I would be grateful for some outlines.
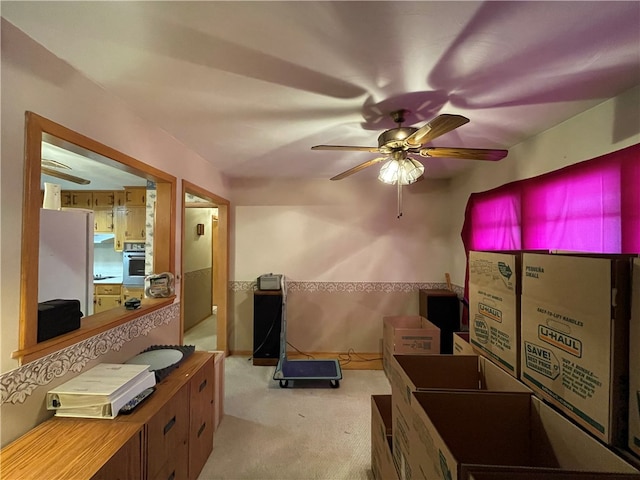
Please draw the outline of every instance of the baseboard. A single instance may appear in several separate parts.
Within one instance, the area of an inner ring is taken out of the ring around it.
[[[300,353],[296,351],[287,352],[288,359],[302,359],[306,358],[323,359],[338,359],[342,370],[383,370],[381,353],[335,352],[310,352]],[[231,350],[228,355],[247,356],[251,356],[253,352],[238,350],[239,351]]]

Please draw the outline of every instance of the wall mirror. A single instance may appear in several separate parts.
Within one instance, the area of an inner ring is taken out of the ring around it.
[[[124,309],[123,303],[129,297],[143,297],[145,273],[173,272],[174,256],[176,178],[32,112],[26,112],[26,147],[22,242],[21,307],[19,349],[11,355],[25,363],[85,339],[130,320],[142,312]],[[79,329],[47,339],[38,338],[38,302],[55,298],[79,298],[84,316]],[[127,271],[125,257],[130,249],[139,249],[135,260],[137,266]],[[172,299],[145,301],[145,311],[171,303]],[[69,267],[79,257],[78,251],[87,252],[83,266]],[[64,246],[65,254],[60,248],[49,249],[51,243]],[[70,218],[73,223],[67,228],[60,226]],[[86,226],[77,221],[81,217],[86,218]],[[71,291],[74,282],[81,286]],[[86,297],[79,293],[80,289],[86,290]],[[61,285],[70,288],[68,295]]]

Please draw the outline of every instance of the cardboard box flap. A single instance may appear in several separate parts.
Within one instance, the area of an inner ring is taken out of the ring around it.
[[[601,472],[638,473],[638,470],[612,451],[605,447],[597,440],[569,421],[562,415],[536,397],[532,397],[532,416],[531,421],[533,442],[537,447],[534,451],[533,459],[535,464],[541,465],[545,458],[557,458],[558,467],[567,470],[575,470]]]
[[[490,360],[482,356],[479,356],[480,386],[480,390],[499,391],[511,391],[532,393],[531,389],[522,383],[516,380]]]
[[[381,421],[385,428],[385,435],[392,435],[392,414],[391,395],[372,395],[372,408],[373,412],[377,411]]]
[[[559,471],[555,469],[531,467],[500,466],[462,465],[459,480],[539,480],[542,478],[550,480],[640,480],[640,474],[619,474],[607,472],[590,472],[568,471]]]
[[[530,465],[530,449],[529,422],[531,403],[531,395],[524,393],[466,392],[454,392],[432,391],[430,392],[417,392],[413,394],[415,400],[420,406],[425,416],[423,420],[434,436],[435,447],[444,455],[443,462],[447,463],[449,469],[455,469],[456,464],[463,463],[501,465]]]
[[[400,366],[401,373],[405,378],[412,391],[423,389],[437,388],[442,389],[478,389],[480,385],[479,380],[478,359],[477,355],[442,355],[417,356],[413,355],[394,355],[394,359]]]

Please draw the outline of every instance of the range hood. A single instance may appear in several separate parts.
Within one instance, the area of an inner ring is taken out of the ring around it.
[[[94,234],[94,244],[109,243],[113,243],[115,238],[115,234],[111,233],[98,233]]]

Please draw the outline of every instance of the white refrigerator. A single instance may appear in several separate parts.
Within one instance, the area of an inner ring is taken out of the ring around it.
[[[81,311],[85,317],[93,314],[93,264],[94,260],[93,241],[94,227],[93,212],[90,210],[71,208],[60,210],[40,209],[40,234],[38,288],[38,302],[56,299],[75,299],[80,300]]]

